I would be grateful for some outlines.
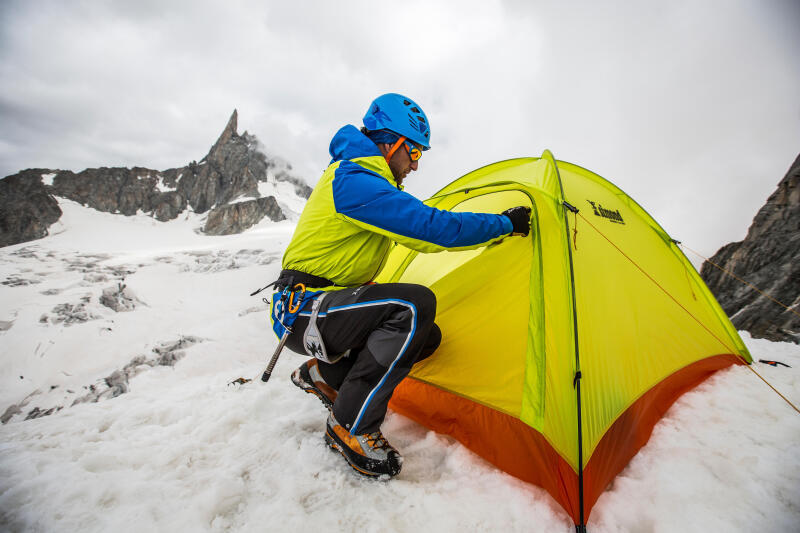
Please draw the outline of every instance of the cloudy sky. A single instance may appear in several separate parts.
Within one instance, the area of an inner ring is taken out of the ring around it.
[[[676,238],[709,255],[726,242],[742,239],[753,217],[800,151],[800,2],[793,0],[697,0],[608,2],[462,1],[349,2],[229,1],[3,1],[0,5],[0,177],[31,167],[81,170],[88,167],[136,165],[165,170],[204,157],[235,107],[239,112],[239,127],[257,135],[271,153],[286,157],[312,185],[328,162],[329,137],[344,123],[358,124],[372,98],[386,92],[403,92],[420,102],[432,123],[432,150],[425,154],[419,171],[408,179],[408,191],[424,198],[462,174],[493,161],[522,156],[538,156],[547,147],[560,159],[579,164],[611,180],[637,200]]]

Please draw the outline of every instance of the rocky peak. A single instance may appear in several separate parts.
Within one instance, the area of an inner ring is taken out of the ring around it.
[[[225,149],[228,144],[236,137],[238,137],[238,112],[235,108],[224,130],[203,161],[212,161],[220,164],[224,161]]]
[[[791,234],[800,231],[800,154],[792,165],[784,178],[778,185],[777,189],[770,197],[765,205],[759,210],[748,231],[747,239],[752,240],[757,239],[763,235],[768,235],[778,232],[785,232]]]
[[[207,155],[201,160],[200,164],[190,168],[188,173],[184,174],[178,185],[178,189],[186,198],[189,204],[195,212],[203,213],[213,208],[227,203],[241,196],[259,198],[258,187],[259,176],[266,179],[267,162],[265,156],[254,149],[248,141],[248,136],[239,136],[237,132],[238,113],[235,109],[224,130]]]
[[[800,343],[800,317],[796,313],[800,312],[800,156],[798,156],[765,204],[757,213],[743,241],[728,244],[719,250],[701,269],[701,275],[737,328],[748,331],[755,337]],[[712,262],[733,273],[789,307],[792,310],[785,309],[760,293],[713,266]]]

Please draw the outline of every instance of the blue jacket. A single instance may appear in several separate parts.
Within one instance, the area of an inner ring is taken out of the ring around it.
[[[352,125],[346,125],[336,133],[330,144],[331,162],[314,189],[303,211],[292,239],[283,257],[283,268],[296,270],[331,280],[338,286],[357,286],[373,280],[383,266],[393,241],[422,252],[436,252],[448,249],[469,249],[486,245],[512,232],[511,220],[501,215],[442,211],[428,206],[398,186],[387,163],[375,144]]]

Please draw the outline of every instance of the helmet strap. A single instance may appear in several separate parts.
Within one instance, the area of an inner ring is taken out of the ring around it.
[[[406,137],[402,136],[396,141],[396,142],[385,156],[385,159],[387,163],[388,164],[394,153],[398,150],[400,146],[402,146],[406,139]]]

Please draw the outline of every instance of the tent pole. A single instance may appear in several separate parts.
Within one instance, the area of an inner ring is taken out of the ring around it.
[[[585,520],[584,507],[583,457],[582,440],[581,387],[580,389],[582,375],[580,370],[579,347],[575,282],[572,249],[570,242],[570,230],[567,213],[568,211],[576,214],[580,211],[566,201],[562,182],[556,161],[551,152],[552,161],[560,187],[562,204],[564,209],[564,216],[566,236],[566,242],[569,260],[572,308],[574,339],[575,363],[575,374],[573,380],[573,385],[576,390],[577,406],[578,450],[578,483],[579,505],[579,524],[576,524],[576,533],[587,533]]]

